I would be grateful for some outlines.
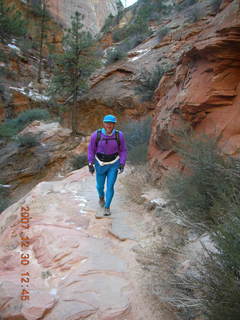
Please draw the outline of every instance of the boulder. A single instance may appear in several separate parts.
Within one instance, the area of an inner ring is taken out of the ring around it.
[[[58,179],[62,174],[72,170],[72,166],[71,162],[74,155],[85,154],[87,150],[88,139],[79,137],[71,137],[71,129],[62,128],[58,122],[50,122],[34,121],[19,133],[19,137],[30,133],[37,141],[37,145],[31,147],[18,145],[20,144],[16,141],[12,141],[1,148],[0,155],[0,180],[6,184],[11,185],[10,192],[11,201],[15,201],[27,193],[35,185],[40,181],[54,178],[54,177]]]

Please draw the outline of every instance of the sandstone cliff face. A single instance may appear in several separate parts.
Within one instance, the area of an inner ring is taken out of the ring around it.
[[[70,26],[71,22],[71,16],[77,11],[84,14],[85,18],[83,22],[87,29],[94,34],[98,33],[104,25],[106,19],[110,14],[115,15],[119,12],[117,6],[118,0],[87,0],[89,1],[81,0],[74,0],[70,1],[66,0],[49,0],[49,7],[54,17],[65,25]]]
[[[62,128],[58,122],[52,122],[50,123],[38,121],[34,121],[18,134],[19,135],[31,134],[37,139],[38,143],[36,146],[29,147],[19,145],[19,143],[15,141],[10,141],[9,143],[1,145],[0,156],[0,179],[10,186],[9,193],[11,203],[17,200],[31,190],[39,181],[46,180],[53,178],[59,178],[63,174],[72,170],[72,160],[75,155],[83,154],[87,152],[88,140],[84,138],[82,139],[78,137],[74,138],[71,135],[71,130]]]
[[[174,51],[181,52],[182,48],[188,46],[188,50],[179,56],[176,69],[163,77],[156,92],[157,105],[155,112],[149,153],[151,166],[154,172],[155,177],[159,178],[170,167],[179,166],[179,159],[171,149],[171,141],[173,137],[173,130],[183,119],[191,124],[196,131],[220,137],[220,145],[224,153],[232,155],[239,154],[240,140],[240,122],[239,118],[240,94],[240,62],[239,58],[240,42],[240,6],[239,1],[225,1],[224,9],[214,18],[210,18],[206,21],[196,23],[193,30],[185,30],[178,41],[174,40]],[[173,57],[173,51],[169,51],[169,57]],[[173,44],[173,39],[169,40]]]
[[[160,178],[168,168],[179,165],[179,159],[171,148],[172,132],[181,120],[188,121],[196,131],[221,136],[220,144],[224,152],[233,155],[237,154],[240,146],[240,125],[238,117],[240,98],[239,48],[240,32],[239,16],[240,12],[239,1],[225,0],[222,5],[218,15],[209,14],[211,10],[211,1],[200,2],[200,9],[206,12],[205,17],[196,22],[189,23],[183,13],[176,13],[174,17],[163,22],[161,26],[168,27],[169,33],[160,41],[157,36],[153,36],[128,53],[128,57],[104,69],[92,78],[92,86],[90,92],[79,103],[79,111],[78,118],[79,128],[90,132],[89,123],[94,127],[98,127],[101,123],[102,114],[112,112],[121,118],[132,117],[139,117],[154,110],[154,116],[149,151],[150,164],[156,179]],[[161,80],[155,93],[154,102],[142,103],[134,90],[138,82],[138,76],[144,69],[154,70],[157,65],[163,67],[170,64],[170,69]]]

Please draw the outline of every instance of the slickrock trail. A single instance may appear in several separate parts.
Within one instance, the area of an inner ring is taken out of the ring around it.
[[[41,182],[30,192],[26,196],[3,212],[0,217],[0,311],[1,319],[33,320],[37,319],[52,320],[75,320],[80,319],[103,320],[168,320],[168,317],[162,315],[151,303],[148,292],[144,291],[141,281],[143,272],[140,266],[135,259],[135,255],[132,249],[145,234],[142,234],[144,219],[125,198],[123,185],[118,181],[112,207],[113,214],[111,218],[96,219],[95,214],[99,213],[98,200],[95,188],[95,176],[91,176],[86,167],[71,173],[61,180],[49,182]],[[21,221],[21,213],[29,212],[29,229],[22,228],[25,222]],[[22,253],[29,254],[28,265],[21,264],[21,257]],[[22,295],[29,296],[29,300],[21,301],[22,288],[26,290]],[[28,240],[21,240],[21,236],[29,236],[29,247],[24,247]]]

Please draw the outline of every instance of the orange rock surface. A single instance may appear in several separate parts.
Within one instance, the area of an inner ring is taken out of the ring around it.
[[[191,124],[196,131],[220,137],[220,145],[224,153],[234,155],[239,154],[240,142],[240,60],[239,56],[240,44],[240,1],[225,2],[225,8],[213,18],[211,16],[208,21],[201,21],[196,24],[197,32],[193,32],[189,35],[186,30],[181,36],[181,41],[175,42],[176,50],[181,50],[182,46],[189,44],[189,50],[181,55],[176,68],[164,76],[161,80],[155,96],[157,103],[154,115],[153,128],[149,151],[150,162],[157,179],[169,168],[180,165],[176,155],[171,149],[171,142],[174,136],[173,130],[178,126],[180,121],[184,120]],[[173,52],[169,52],[170,57]]]

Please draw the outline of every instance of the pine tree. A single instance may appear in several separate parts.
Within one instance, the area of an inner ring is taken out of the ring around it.
[[[84,17],[81,13],[75,11],[75,15],[71,19],[71,28],[67,30],[66,34],[63,39],[63,44],[64,52],[60,54],[54,55],[55,64],[54,73],[50,86],[50,92],[53,97],[63,99],[65,104],[70,102],[71,108],[71,115],[72,131],[75,136],[77,133],[77,119],[76,115],[77,111],[77,104],[78,98],[87,90],[87,81],[90,75],[99,64],[94,56],[94,42],[90,33],[82,30],[83,26],[81,22]]]
[[[22,17],[22,15],[20,11],[16,11],[14,6],[10,6],[10,7],[6,5],[6,1],[2,0],[0,0],[0,38],[2,41],[7,38],[24,36],[26,33],[26,22]]]

